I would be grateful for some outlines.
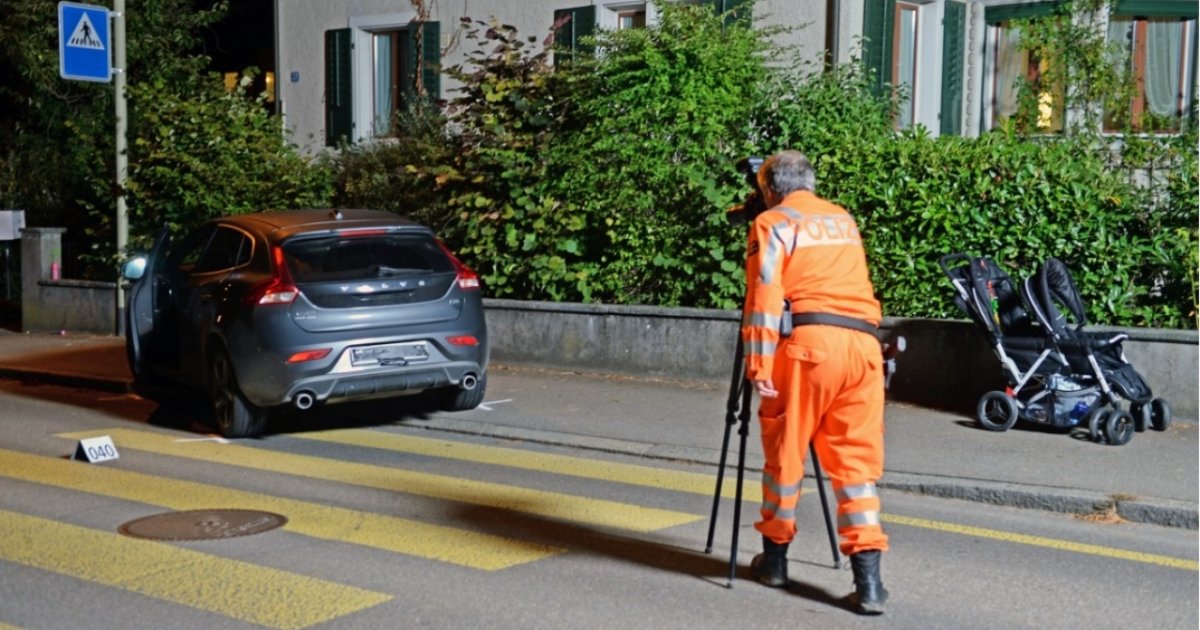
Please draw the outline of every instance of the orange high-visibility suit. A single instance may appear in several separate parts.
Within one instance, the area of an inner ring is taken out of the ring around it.
[[[846,210],[805,190],[797,190],[755,219],[748,238],[746,303],[742,323],[746,376],[751,381],[771,379],[779,396],[762,399],[759,414],[765,458],[761,520],[754,525],[765,537],[779,544],[790,543],[796,532],[795,513],[810,440],[833,486],[838,504],[838,528],[841,552],[849,555],[868,550],[887,550],[888,540],[879,523],[880,504],[875,485],[883,470],[884,371],[880,345],[876,337],[865,332],[829,325],[797,325],[789,337],[780,339],[779,326],[785,298],[790,301],[792,313],[827,313],[851,317],[878,326],[882,311],[875,297],[857,224]]]

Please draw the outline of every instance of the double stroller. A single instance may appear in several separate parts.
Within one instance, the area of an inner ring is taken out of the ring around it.
[[[1092,440],[1122,446],[1147,427],[1164,431],[1172,421],[1170,407],[1163,398],[1154,398],[1149,386],[1124,356],[1122,345],[1129,334],[1085,331],[1086,310],[1069,271],[1062,261],[1049,257],[1038,272],[1017,286],[1004,270],[988,258],[955,253],[944,256],[939,262],[955,289],[954,303],[984,332],[1006,375],[1007,389],[987,392],[979,399],[975,418],[985,430],[1006,431],[1019,419],[1060,428],[1086,427]]]

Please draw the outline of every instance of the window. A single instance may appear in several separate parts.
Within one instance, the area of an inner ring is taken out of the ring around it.
[[[390,130],[394,115],[403,109],[407,97],[413,93],[413,73],[414,63],[410,56],[412,49],[409,30],[397,30],[372,33],[373,115],[373,134],[378,135],[386,135]]]
[[[1041,59],[1019,46],[1020,32],[1009,20],[990,26],[988,58],[990,69],[989,101],[992,127],[1018,113],[1021,98],[1036,98],[1036,128],[1045,134],[1063,131],[1065,107],[1064,99],[1065,95],[1061,85],[1052,85],[1045,78],[1054,60]]]
[[[916,97],[918,14],[918,6],[897,1],[895,7],[891,83],[899,89],[904,98],[903,102],[898,103],[897,117],[895,124],[898,129],[904,129],[912,126],[914,118],[914,109]]]
[[[622,30],[638,28],[645,28],[646,24],[646,12],[644,8],[639,10],[619,11],[617,14],[617,30]]]
[[[351,19],[351,28],[331,30],[325,32],[325,88],[326,144],[332,146],[344,141],[355,141],[389,132],[394,114],[413,103],[421,90],[427,97],[435,99],[440,95],[440,25],[437,21],[416,22],[405,16],[368,16]]]
[[[1133,80],[1134,90],[1132,103],[1128,111],[1106,111],[1105,126],[1107,130],[1118,130],[1126,116],[1134,129],[1177,130],[1181,119],[1188,115],[1193,94],[1196,41],[1196,20],[1187,18],[1157,17],[1146,18],[1115,15],[1110,18],[1108,30],[1108,41],[1114,56],[1113,63],[1128,70]]]

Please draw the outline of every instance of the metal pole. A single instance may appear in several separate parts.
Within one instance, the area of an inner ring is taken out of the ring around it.
[[[126,141],[127,132],[126,57],[126,37],[125,0],[114,0],[114,7],[112,12],[114,76],[116,170],[116,205],[117,253],[119,258],[124,256],[128,239],[128,217],[125,194],[128,171],[128,155]],[[116,334],[124,335],[124,290],[118,277],[116,292]]]

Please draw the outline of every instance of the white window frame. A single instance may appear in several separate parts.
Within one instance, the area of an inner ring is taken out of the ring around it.
[[[403,11],[387,14],[351,17],[349,22],[353,49],[351,54],[352,76],[353,119],[355,132],[355,143],[375,137],[374,86],[374,56],[373,35],[378,32],[409,28],[418,17],[417,11]]]
[[[608,3],[596,3],[597,9],[597,27],[612,31],[618,30],[619,23],[618,19],[620,14],[631,11],[645,11],[646,17],[645,22],[648,27],[657,22],[658,16],[654,4],[649,2],[612,2]]]

